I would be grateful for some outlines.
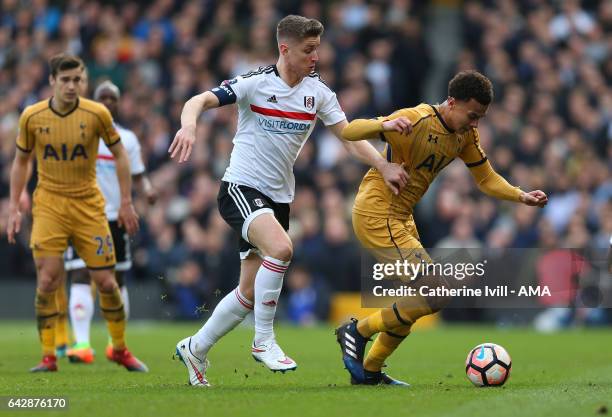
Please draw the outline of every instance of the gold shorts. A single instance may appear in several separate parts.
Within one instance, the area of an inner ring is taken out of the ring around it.
[[[79,255],[85,262],[89,269],[104,269],[113,268],[116,262],[113,242],[105,212],[105,200],[100,192],[91,197],[83,198],[72,198],[61,196],[38,187],[34,193],[32,215],[33,221],[30,246],[33,252],[34,258],[51,257],[62,257],[70,239]]]
[[[362,246],[373,254],[376,258],[378,262],[390,263],[399,260],[417,264],[422,262],[431,263],[432,261],[429,255],[420,242],[418,232],[412,215],[405,221],[392,218],[374,217],[360,214],[353,212],[352,217],[354,231]]]

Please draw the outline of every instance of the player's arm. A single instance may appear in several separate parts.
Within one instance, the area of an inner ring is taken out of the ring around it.
[[[398,112],[388,117],[381,117],[374,119],[356,119],[350,122],[342,131],[342,139],[349,141],[354,141],[380,139],[380,134],[384,132],[397,132],[403,135],[409,135],[412,131],[412,124],[410,120]]]
[[[213,108],[219,107],[221,103],[217,95],[210,91],[206,91],[189,99],[184,106],[181,115],[181,127],[175,136],[173,141],[170,146],[168,151],[172,159],[180,153],[179,159],[179,163],[185,162],[189,159],[195,139],[197,119],[203,111]]]
[[[461,159],[466,163],[478,187],[483,193],[496,198],[511,201],[520,202],[530,206],[535,206],[544,207],[548,200],[546,194],[540,190],[537,190],[527,193],[510,184],[500,175],[494,171],[484,152],[480,146],[478,131],[474,130],[471,137],[460,155]]]
[[[26,152],[18,148],[11,168],[10,177],[10,189],[9,212],[7,227],[7,235],[9,243],[16,243],[15,236],[20,232],[21,222],[20,199],[25,188],[28,178],[29,166],[31,166],[30,160],[32,159],[33,152]]]
[[[408,175],[404,169],[403,163],[400,165],[395,163],[389,162],[384,158],[380,154],[373,145],[366,141],[348,141],[343,138],[343,132],[349,124],[346,119],[336,124],[327,127],[339,138],[344,146],[351,155],[362,162],[378,170],[381,174],[386,184],[396,196],[399,192],[408,182]]]
[[[532,206],[544,207],[548,200],[546,195],[543,191],[539,190],[532,191],[527,193],[510,184],[500,175],[494,171],[488,160],[477,166],[470,168],[470,171],[479,189],[484,193],[492,197],[509,201],[520,202],[527,205]]]
[[[113,123],[111,113],[102,105],[98,105],[98,113],[100,124],[98,133],[115,158],[116,170],[120,191],[120,206],[118,214],[118,225],[124,227],[128,234],[134,234],[138,229],[138,217],[133,206],[131,194],[132,190],[131,174],[129,158],[128,154],[121,142],[121,139]]]
[[[142,151],[139,140],[133,132],[128,131],[122,139],[128,155],[132,178],[133,185],[138,195],[145,197],[149,205],[154,205],[157,200],[158,196],[157,190],[153,186],[146,172]]]
[[[132,187],[130,168],[128,156],[126,151],[119,140],[109,147],[115,159],[117,175],[120,190],[121,200],[118,216],[119,225],[124,227],[128,234],[134,234],[138,229],[138,216],[133,206],[131,193]]]

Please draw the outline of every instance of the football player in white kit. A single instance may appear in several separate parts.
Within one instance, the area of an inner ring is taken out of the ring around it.
[[[70,319],[76,343],[66,354],[72,363],[91,363],[94,359],[94,353],[89,342],[90,326],[94,310],[94,300],[85,264],[71,246],[66,250],[64,267],[71,279],[69,303]],[[117,223],[120,200],[115,163],[112,153],[101,140],[96,163],[96,171],[97,181],[106,201],[105,210],[113,240],[116,257],[115,275],[122,295],[126,317],[129,312],[129,301],[125,278],[125,274],[132,266],[129,236]],[[114,122],[116,128],[129,157],[130,169],[134,186],[147,200],[150,205],[154,204],[157,198],[157,193],[146,174],[138,139],[133,132]],[[106,106],[116,121],[120,94],[119,88],[110,81],[104,81],[96,88],[93,98]],[[110,353],[107,348],[107,358]]]
[[[196,122],[201,112],[221,106],[236,103],[238,107],[238,125],[229,166],[224,175],[218,197],[219,212],[228,224],[241,236],[240,245],[241,269],[238,287],[221,300],[206,323],[197,333],[178,342],[175,352],[188,369],[190,385],[209,386],[206,376],[208,350],[224,335],[241,322],[250,312],[254,312],[255,334],[251,349],[252,356],[273,371],[296,370],[297,363],[286,355],[276,342],[273,323],[284,276],[293,255],[292,243],[287,233],[289,222],[289,203],[293,200],[295,183],[293,166],[302,147],[312,131],[318,117],[341,140],[341,131],[348,123],[334,93],[320,79],[315,69],[323,26],[317,20],[289,14],[276,26],[279,57],[277,63],[226,81],[218,87],[195,96],[186,102],[181,115],[181,126],[168,151],[181,164],[189,159],[195,139]],[[365,163],[380,170],[387,184],[396,194],[408,179],[402,166],[388,162],[367,142],[342,142],[350,153]]]

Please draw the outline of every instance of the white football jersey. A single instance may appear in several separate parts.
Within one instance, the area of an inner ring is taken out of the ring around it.
[[[223,82],[219,87],[210,90],[219,98],[220,105],[238,103],[238,127],[233,141],[234,147],[231,154],[230,163],[222,180],[254,188],[278,203],[288,203],[294,200],[295,182],[293,167],[301,149],[313,130],[317,116],[327,126],[336,124],[346,119],[334,92],[320,80],[318,74],[312,73],[294,87],[289,87],[281,78],[274,64]]]
[[[97,180],[106,201],[105,211],[108,220],[111,221],[117,220],[121,199],[115,160],[112,153],[102,140],[100,140],[96,165]],[[144,173],[145,169],[141,154],[141,148],[138,140],[135,134],[130,130],[126,129],[115,123],[114,125],[121,138],[121,142],[126,150],[130,165],[130,170],[132,175],[136,175]]]

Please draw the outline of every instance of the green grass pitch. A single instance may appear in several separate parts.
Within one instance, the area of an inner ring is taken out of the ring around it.
[[[250,358],[249,350],[252,332],[245,327],[228,334],[211,352],[208,376],[214,386],[206,390],[187,386],[187,372],[181,363],[172,359],[175,344],[179,339],[196,331],[200,324],[130,323],[128,330],[128,343],[132,351],[152,368],[149,374],[130,373],[103,358],[106,335],[103,325],[95,325],[92,340],[99,355],[93,365],[72,365],[62,358],[59,372],[51,374],[31,374],[26,371],[39,360],[39,348],[34,322],[0,322],[0,397],[62,396],[68,398],[69,408],[65,411],[0,411],[0,416],[67,415],[94,417],[101,416],[250,416],[454,416],[594,416],[611,413],[612,403],[612,333],[609,329],[595,330],[575,330],[549,335],[538,334],[526,329],[497,329],[490,327],[445,326],[413,333],[389,360],[388,373],[411,383],[411,388],[350,386],[331,327],[303,328],[277,327],[277,336],[283,347],[300,365],[296,372],[274,374]],[[464,362],[468,351],[481,342],[494,342],[506,347],[513,359],[512,375],[503,388],[475,388],[464,375]]]

